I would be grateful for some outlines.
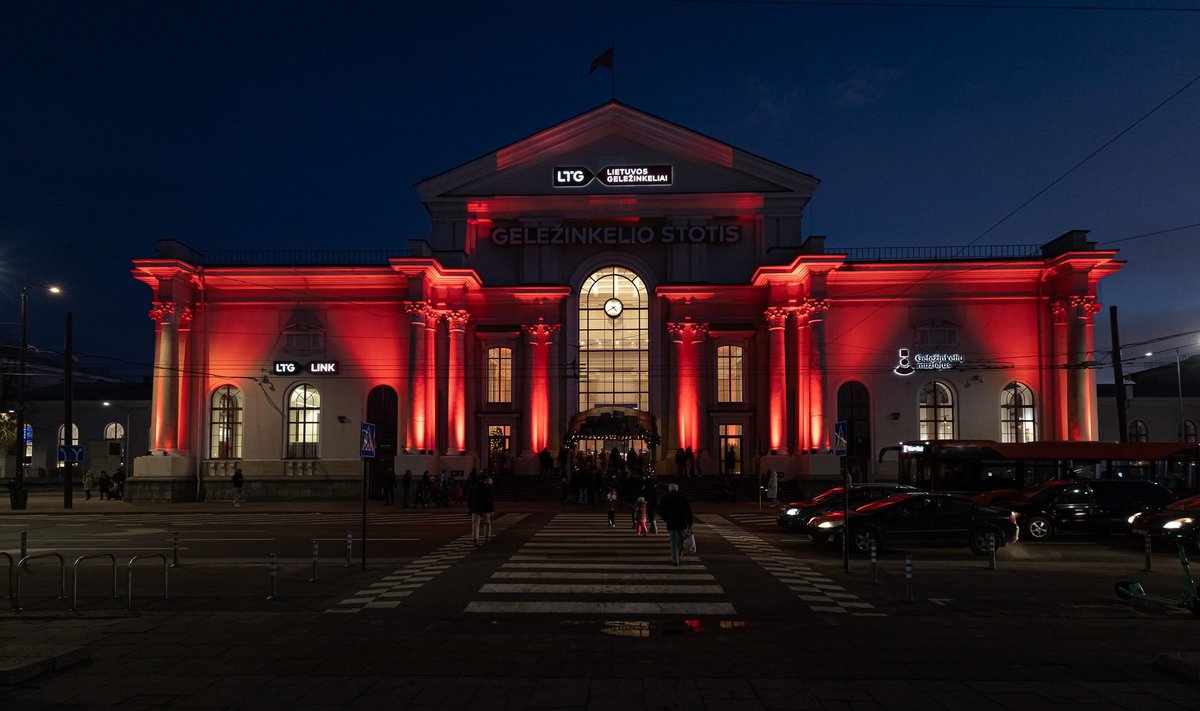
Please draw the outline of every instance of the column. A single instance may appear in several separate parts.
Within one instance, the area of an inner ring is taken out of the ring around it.
[[[559,324],[545,324],[540,317],[538,324],[523,326],[523,330],[529,339],[530,351],[530,394],[528,415],[530,448],[534,455],[540,453],[549,444],[549,415],[550,411],[549,392],[549,351],[552,336],[561,328]]]
[[[809,432],[810,422],[809,407],[810,337],[809,310],[804,306],[794,308],[796,331],[796,420],[796,446],[799,453],[807,452],[810,446]]]
[[[1070,300],[1071,317],[1068,324],[1068,357],[1071,368],[1067,370],[1068,430],[1070,440],[1096,441],[1097,437],[1095,418],[1095,392],[1094,371],[1083,363],[1092,360],[1094,316],[1102,309],[1095,296],[1073,296]]]
[[[427,307],[425,322],[425,420],[426,424],[425,435],[426,448],[432,451],[437,448],[438,400],[438,385],[439,381],[438,372],[437,345],[438,327],[443,313]]]
[[[808,399],[809,403],[809,442],[812,450],[828,449],[828,436],[824,423],[825,357],[824,326],[824,315],[829,307],[829,300],[809,298],[805,300],[804,306],[808,313],[809,339]]]
[[[692,322],[689,316],[684,322],[668,323],[667,330],[676,346],[677,410],[678,448],[692,447],[694,451],[700,449],[700,396],[698,388],[698,376],[699,361],[696,347],[708,335],[708,324]]]
[[[466,368],[464,342],[465,329],[470,315],[464,310],[452,310],[445,313],[448,330],[449,344],[447,390],[448,407],[447,417],[448,425],[447,429],[448,435],[447,454],[464,454],[466,449],[465,396]]]
[[[412,367],[410,375],[411,386],[410,417],[406,448],[410,451],[422,450],[427,447],[426,438],[426,330],[425,326],[427,305],[425,302],[404,302],[405,312],[411,315]]]
[[[190,449],[190,423],[192,384],[190,354],[189,350],[193,312],[191,308],[184,308],[178,313],[177,338],[177,353],[176,358],[178,374],[176,449],[185,451]]]
[[[156,324],[154,385],[152,395],[151,447],[156,452],[176,449],[179,384],[179,373],[176,366],[177,333],[175,313],[176,307],[173,302],[154,302],[148,315]]]
[[[768,366],[769,380],[769,446],[771,454],[787,454],[786,415],[786,325],[789,312],[786,308],[772,307],[763,312],[769,327],[769,362]]]
[[[1059,298],[1051,301],[1053,365],[1052,375],[1053,391],[1050,406],[1047,410],[1048,420],[1053,421],[1053,430],[1046,435],[1047,439],[1069,440],[1068,374],[1070,365],[1068,343],[1069,300]]]

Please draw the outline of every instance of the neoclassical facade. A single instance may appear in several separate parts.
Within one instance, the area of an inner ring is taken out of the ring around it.
[[[186,498],[200,480],[220,484],[237,466],[269,496],[351,496],[360,491],[362,422],[375,424],[377,456],[365,465],[375,475],[389,464],[418,473],[486,467],[516,474],[537,473],[536,453],[568,447],[642,449],[660,472],[674,473],[676,451],[691,449],[705,475],[729,466],[748,474],[770,467],[790,477],[833,478],[846,466],[861,477],[887,478],[874,455],[881,447],[912,439],[1082,440],[1097,438],[1092,323],[1098,308],[1097,283],[1121,265],[1077,230],[1042,244],[963,248],[901,247],[838,249],[821,237],[801,238],[802,214],[819,180],[614,101],[417,184],[416,191],[431,215],[430,235],[390,254],[313,253],[247,263],[245,255],[196,252],[175,242],[161,241],[157,257],[133,260],[133,275],[151,288],[156,337],[151,453],[135,464],[133,489],[146,498]]]

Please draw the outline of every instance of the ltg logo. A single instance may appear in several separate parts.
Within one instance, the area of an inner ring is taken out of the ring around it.
[[[905,376],[913,374],[917,370],[911,366],[909,349],[903,348],[898,351],[898,364],[893,368],[893,372],[898,375]]]

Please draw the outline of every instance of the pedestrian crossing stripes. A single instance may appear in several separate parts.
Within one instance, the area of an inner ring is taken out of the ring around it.
[[[496,614],[611,617],[616,616],[734,616],[738,612],[726,598],[726,592],[696,556],[687,556],[678,567],[671,564],[667,534],[663,533],[636,538],[627,526],[609,527],[602,515],[566,513],[557,515],[489,577],[463,611],[469,614]]]
[[[154,526],[166,528],[191,526],[226,525],[257,525],[272,526],[282,524],[313,525],[333,525],[344,526],[362,522],[362,513],[337,513],[300,512],[288,513],[205,512],[201,513],[89,514],[73,514],[70,519],[73,524],[99,523],[116,526]],[[432,526],[448,525],[462,527],[465,513],[462,509],[443,509],[426,511],[368,512],[369,525],[393,525],[404,526],[413,525]],[[27,523],[36,520],[45,520],[46,517],[23,516]],[[6,521],[12,526],[24,525],[14,517]],[[63,520],[62,515],[52,519],[57,522]]]
[[[468,534],[462,536],[430,553],[417,558],[405,566],[343,600],[337,606],[324,610],[328,613],[355,613],[365,609],[385,609],[398,607],[408,596],[478,548]],[[492,525],[492,539],[525,518],[527,514],[506,514],[495,520]]]
[[[788,586],[814,612],[823,613],[846,614],[857,616],[884,616],[869,603],[863,601],[805,563],[757,537],[731,525],[722,516],[702,516],[702,520],[709,524],[711,530],[720,535],[762,568]]]
[[[773,510],[758,512],[741,512],[724,514],[725,517],[741,526],[746,527],[760,528],[762,527],[773,528],[777,526],[777,513]]]

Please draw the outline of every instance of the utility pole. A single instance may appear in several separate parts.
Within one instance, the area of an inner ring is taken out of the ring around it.
[[[1110,309],[1110,327],[1112,346],[1112,356],[1116,395],[1116,402],[1118,425],[1118,442],[1123,443],[1128,442],[1127,407],[1122,358],[1120,346],[1117,306],[1113,305]]]

